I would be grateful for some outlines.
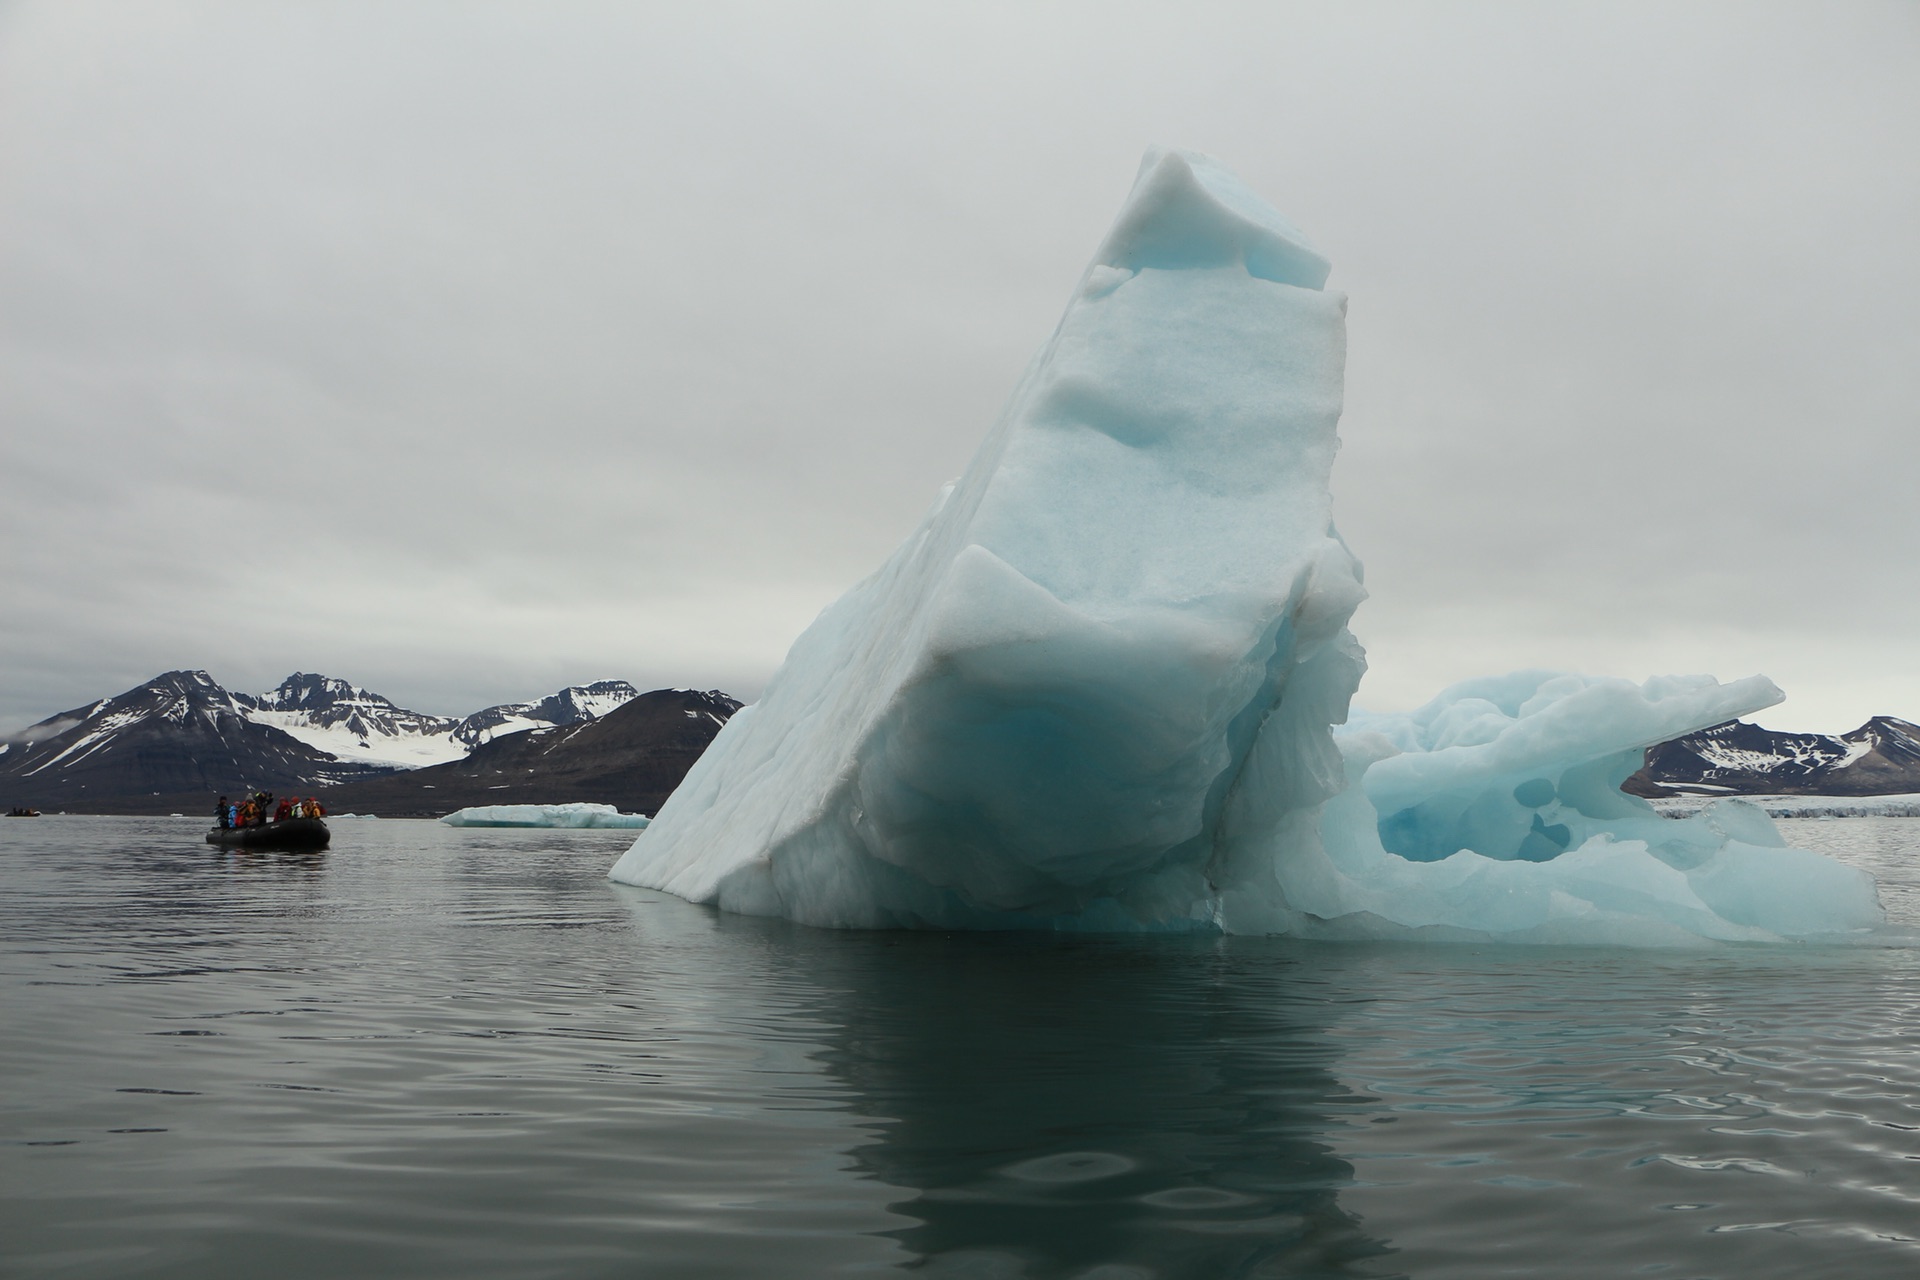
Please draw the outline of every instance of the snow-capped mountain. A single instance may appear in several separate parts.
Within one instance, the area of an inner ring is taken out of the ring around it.
[[[333,758],[394,767],[422,767],[464,757],[470,744],[455,739],[454,731],[463,721],[401,709],[385,697],[339,679],[315,674],[293,673],[276,688],[262,695],[237,694],[234,698],[251,720],[283,731]]]
[[[0,786],[10,805],[76,808],[102,812],[208,803],[217,795],[254,787],[283,792],[312,789],[385,772],[379,767],[337,759],[272,726],[254,721],[247,706],[201,671],[172,671],[114,697],[48,717],[0,746]]]
[[[0,789],[8,805],[82,809],[92,812],[147,812],[200,804],[216,794],[260,787],[277,791],[307,791],[400,770],[421,768],[464,759],[476,745],[523,730],[590,723],[638,696],[627,681],[605,681],[567,688],[535,701],[497,705],[459,719],[409,711],[376,693],[330,676],[297,672],[263,695],[231,693],[202,671],[173,671],[112,698],[57,714],[0,743]]]
[[[394,773],[346,784],[325,794],[327,804],[337,812],[374,812],[386,817],[437,816],[462,807],[487,804],[592,802],[613,804],[625,811],[654,814],[741,703],[719,691],[658,690],[627,699],[607,715],[492,738],[480,744],[464,759],[428,768]]]
[[[583,686],[571,686],[535,702],[500,704],[475,713],[459,721],[451,730],[452,737],[467,749],[497,737],[531,728],[577,724],[597,719],[638,696],[638,691],[625,680],[607,680]]]
[[[638,695],[627,681],[613,680],[566,688],[538,700],[494,705],[462,718],[435,716],[403,709],[383,696],[339,679],[316,674],[294,673],[266,695],[236,695],[252,720],[280,729],[338,759],[403,768],[420,768],[464,758],[474,746],[495,737],[530,729],[582,723],[596,719]]]
[[[1754,794],[1878,795],[1920,792],[1920,725],[1883,715],[1846,734],[1836,736],[1772,731],[1739,720],[1718,725],[1648,749],[1645,768],[1630,781],[1645,795],[1647,784],[1672,791]]]

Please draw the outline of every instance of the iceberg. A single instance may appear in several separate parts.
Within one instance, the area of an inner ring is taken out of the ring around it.
[[[1559,941],[1789,937],[1869,928],[1878,918],[1871,881],[1779,841],[1765,816],[1732,807],[1677,824],[1616,790],[1638,748],[1778,699],[1768,682],[1676,678],[1644,685],[1533,673],[1461,686],[1407,717],[1362,717],[1336,738],[1366,665],[1347,622],[1365,596],[1360,566],[1333,527],[1330,482],[1342,397],[1345,297],[1325,288],[1330,266],[1303,235],[1211,157],[1156,148],[1044,346],[974,458],[905,543],[802,633],[759,701],[733,717],[612,872],[613,879],[733,910],[825,926],[1393,934]]]
[[[439,821],[453,827],[474,828],[640,829],[649,826],[649,819],[642,815],[621,813],[612,805],[593,803],[515,804],[467,807],[442,816]]]
[[[1358,565],[1332,529],[1329,489],[1344,364],[1344,298],[1323,288],[1329,265],[1297,231],[1211,159],[1156,150],[1047,343],[964,475],[944,491],[923,524],[877,572],[827,609],[798,640],[758,703],[735,715],[611,875],[738,911],[840,926],[1210,928],[1222,853],[1263,828],[1306,822],[1344,778],[1329,726],[1344,710],[1364,663],[1344,623],[1362,596]]]
[[[1229,902],[1236,930],[1342,937],[1428,936],[1530,942],[1683,945],[1707,939],[1751,942],[1848,935],[1880,925],[1882,915],[1872,877],[1810,851],[1788,847],[1763,809],[1740,799],[1721,799],[1679,820],[1619,788],[1643,761],[1645,748],[1693,729],[1746,715],[1781,701],[1780,691],[1762,676],[1721,684],[1705,676],[1655,678],[1644,683],[1549,672],[1526,672],[1456,684],[1420,710],[1400,715],[1353,715],[1339,736],[1349,785],[1324,807],[1321,842],[1273,850],[1274,875],[1264,902],[1249,894]]]

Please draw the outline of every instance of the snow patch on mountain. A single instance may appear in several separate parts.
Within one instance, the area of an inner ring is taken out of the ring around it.
[[[598,719],[638,696],[638,691],[625,680],[608,680],[582,686],[570,686],[540,700],[496,705],[470,715],[452,727],[452,737],[466,750],[493,739],[529,729],[583,723]]]
[[[305,744],[339,759],[405,768],[419,768],[462,758],[467,754],[466,746],[453,740],[450,731],[435,733],[412,733],[359,728],[348,723],[312,723],[304,712],[254,709],[246,713],[249,720],[284,731]]]
[[[461,758],[468,748],[451,737],[458,720],[405,710],[383,696],[335,677],[296,672],[262,695],[235,695],[243,714],[252,722],[282,730],[308,746],[342,760],[399,768],[417,768]]]
[[[111,740],[120,730],[147,717],[147,713],[136,710],[121,710],[99,717],[88,731],[68,745],[56,755],[30,769],[24,771],[22,776],[31,776],[62,763],[76,763]],[[85,722],[67,721],[68,729],[74,728]]]
[[[1650,748],[1637,782],[1666,790],[1697,793],[1851,795],[1900,794],[1920,789],[1920,726],[1890,716],[1879,716],[1851,732],[1837,736],[1769,730],[1743,721],[1726,722]],[[1640,794],[1658,794],[1642,787]]]

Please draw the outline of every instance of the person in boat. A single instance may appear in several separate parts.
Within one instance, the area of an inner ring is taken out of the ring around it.
[[[221,796],[216,805],[215,812],[216,826],[222,829],[229,829],[232,825],[232,809],[227,797]]]
[[[290,819],[293,815],[293,800],[286,798],[281,798],[273,814],[273,822],[281,822]]]

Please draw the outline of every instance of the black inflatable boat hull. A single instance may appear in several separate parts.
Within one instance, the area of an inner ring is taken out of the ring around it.
[[[238,828],[215,828],[206,834],[206,842],[214,845],[255,849],[293,849],[304,850],[325,848],[330,840],[330,832],[322,818],[293,818],[262,825]]]

